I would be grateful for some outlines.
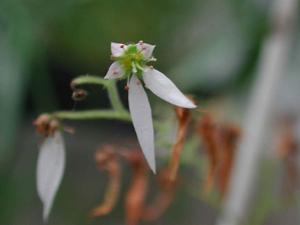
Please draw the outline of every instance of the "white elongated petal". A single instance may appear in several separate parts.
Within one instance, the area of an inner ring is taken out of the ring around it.
[[[113,57],[118,57],[122,55],[126,49],[128,47],[124,44],[120,43],[111,42],[111,52]]]
[[[122,67],[118,62],[113,62],[115,63],[112,63],[108,70],[108,71],[105,77],[103,78],[106,79],[116,79],[122,77],[124,75],[124,71]]]
[[[140,42],[136,44],[138,50],[141,51],[145,58],[146,59],[150,59],[152,56],[155,46],[155,45],[148,44],[146,43]]]
[[[40,152],[38,157],[37,166],[37,188],[38,194],[43,204],[43,215],[44,221],[46,221],[50,212],[55,196],[62,179],[64,171],[65,165],[65,145],[61,133],[58,131],[56,131],[53,136],[50,136],[46,138],[40,148]]]
[[[176,86],[172,81],[163,74],[157,70],[151,68],[147,68],[143,75],[143,78],[147,88],[148,88],[156,95],[166,101],[177,106],[185,108],[195,108],[196,106],[193,102],[186,97]]]
[[[137,135],[138,140],[142,149],[146,159],[150,167],[155,174],[156,170],[155,160],[154,141],[154,135],[152,117],[151,108],[146,94],[142,84],[137,77],[133,75],[129,83],[128,97],[129,99],[129,108],[134,127]]]

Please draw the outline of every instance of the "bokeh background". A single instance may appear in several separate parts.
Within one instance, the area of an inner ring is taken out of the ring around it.
[[[154,65],[166,74],[186,93],[192,94],[198,102],[201,110],[211,109],[220,121],[231,121],[237,124],[243,124],[249,97],[256,75],[256,68],[265,38],[272,25],[268,21],[272,1],[262,0],[133,0],[129,1],[117,0],[104,1],[100,0],[0,0],[0,225],[42,224],[42,205],[37,196],[35,184],[35,171],[39,144],[43,140],[36,133],[31,123],[39,113],[60,110],[74,110],[110,107],[105,90],[95,87],[89,88],[89,96],[84,102],[74,103],[71,97],[70,82],[74,77],[84,74],[93,74],[104,76],[110,64],[110,42],[135,42],[142,40],[156,45],[155,56],[158,60]],[[67,146],[67,162],[66,173],[56,199],[48,224],[60,225],[93,224],[124,224],[124,212],[121,198],[117,207],[112,213],[102,218],[91,220],[87,217],[89,210],[102,200],[107,177],[97,170],[94,160],[94,152],[101,143],[116,143],[121,146],[136,139],[132,125],[116,121],[98,121],[67,122],[77,130],[74,135],[65,135]],[[215,223],[219,214],[221,203],[213,196],[205,198],[201,195],[201,183],[204,179],[201,171],[206,164],[199,140],[191,140],[189,146],[195,150],[184,154],[182,172],[187,178],[186,184],[176,193],[176,199],[161,219],[150,224],[195,224],[210,225]],[[282,164],[272,149],[268,148],[257,184],[256,204],[249,211],[249,219],[247,224],[299,224],[299,186],[286,197],[281,195],[282,179],[284,175]],[[300,90],[299,65],[300,61],[299,16],[294,30],[288,63],[276,95],[276,108],[273,112],[279,118],[287,114],[295,118],[295,138],[300,141],[300,106],[299,102]],[[171,106],[150,95],[150,100],[153,107],[155,118],[161,120],[161,126],[157,127],[158,145],[168,155],[168,144],[174,135],[174,114]],[[129,169],[124,165],[124,192],[130,177]],[[125,105],[127,96],[123,89],[125,84],[120,82],[119,87],[121,97]]]

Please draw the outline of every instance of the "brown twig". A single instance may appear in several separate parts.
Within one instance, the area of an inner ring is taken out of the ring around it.
[[[164,169],[159,172],[157,179],[157,182],[159,186],[159,192],[152,203],[146,207],[143,213],[143,220],[148,221],[153,221],[159,218],[169,207],[172,203],[174,199],[177,186],[177,180],[173,181],[169,179],[170,175],[170,173],[169,169]]]
[[[187,132],[188,125],[191,119],[191,115],[189,109],[177,107],[175,109],[176,115],[178,122],[178,126],[175,144],[173,145],[172,150],[172,155],[171,160],[169,166],[170,175],[170,179],[171,181],[175,181],[177,177],[178,170],[180,161],[180,156],[182,152]]]
[[[228,184],[230,177],[235,154],[236,143],[240,135],[240,129],[236,125],[232,124],[217,123],[212,119],[210,115],[206,114],[199,120],[197,128],[198,133],[201,138],[205,152],[208,158],[208,169],[206,177],[204,183],[204,194],[207,195],[211,190],[215,182],[220,193],[222,198],[223,198],[226,193]]]
[[[108,177],[109,179],[106,191],[105,190],[104,200],[101,204],[91,211],[90,216],[92,217],[96,217],[105,215],[111,212],[116,203],[117,200],[119,195],[120,190],[121,178],[121,171],[119,163],[115,152],[113,147],[109,145],[106,145],[102,147],[96,152],[95,157],[98,167],[100,170],[104,170],[108,172]]]
[[[216,176],[218,167],[219,157],[218,148],[216,140],[216,127],[215,122],[211,117],[210,115],[206,114],[201,117],[201,118],[198,122],[197,127],[197,131],[202,141],[204,151],[205,151],[206,155],[208,158],[208,168],[206,176],[204,183],[204,194],[207,195],[211,190],[214,184],[214,180]]]
[[[126,218],[125,225],[137,225],[141,218],[144,210],[145,204],[145,200],[148,190],[148,180],[149,170],[145,162],[140,150],[131,150],[133,151],[127,150],[129,151],[122,151],[121,155],[129,162],[132,168],[133,176],[132,174],[131,182],[130,186],[126,194],[125,203],[125,208]]]
[[[240,129],[236,126],[232,124],[223,124],[218,130],[217,134],[218,138],[217,142],[220,149],[220,153],[221,157],[218,173],[218,187],[222,198],[224,197],[227,191],[228,184],[231,174],[235,155],[236,145],[237,141],[240,136]]]

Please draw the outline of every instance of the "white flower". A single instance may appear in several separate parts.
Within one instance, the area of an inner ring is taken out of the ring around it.
[[[62,179],[64,171],[65,165],[65,145],[61,134],[59,131],[55,131],[55,132],[52,136],[48,136],[44,141],[40,148],[40,152],[38,157],[37,168],[37,189],[39,197],[43,204],[43,217],[44,221],[47,221],[54,199],[57,191]]]
[[[174,105],[185,108],[196,108],[196,105],[183,94],[176,86],[173,82],[162,73],[147,64],[148,63],[156,60],[152,55],[155,46],[141,41],[139,43],[126,45],[119,43],[111,43],[111,47],[112,57],[115,61],[110,67],[104,79],[128,78],[128,85],[129,89],[128,92],[129,108],[135,130],[141,147],[151,169],[155,172],[154,134],[152,121],[151,108],[143,86],[142,80],[146,87],[152,91],[156,95],[166,101]]]

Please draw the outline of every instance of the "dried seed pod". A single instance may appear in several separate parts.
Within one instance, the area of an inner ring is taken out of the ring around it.
[[[46,114],[42,114],[35,120],[34,120],[33,124],[35,125],[38,132],[39,133],[45,136],[45,137],[52,136],[59,127],[59,122],[58,120],[51,117],[50,115]]]
[[[72,99],[75,101],[82,101],[86,99],[84,98],[86,98],[88,94],[86,90],[82,89],[74,89],[73,93],[72,94]]]
[[[115,205],[119,196],[121,181],[121,172],[120,163],[117,158],[114,148],[110,145],[105,145],[96,151],[95,158],[97,165],[100,170],[105,170],[108,174],[108,179],[109,179],[106,191],[104,196],[104,200],[101,204],[91,211],[90,216],[94,217],[106,215],[111,212]]]

